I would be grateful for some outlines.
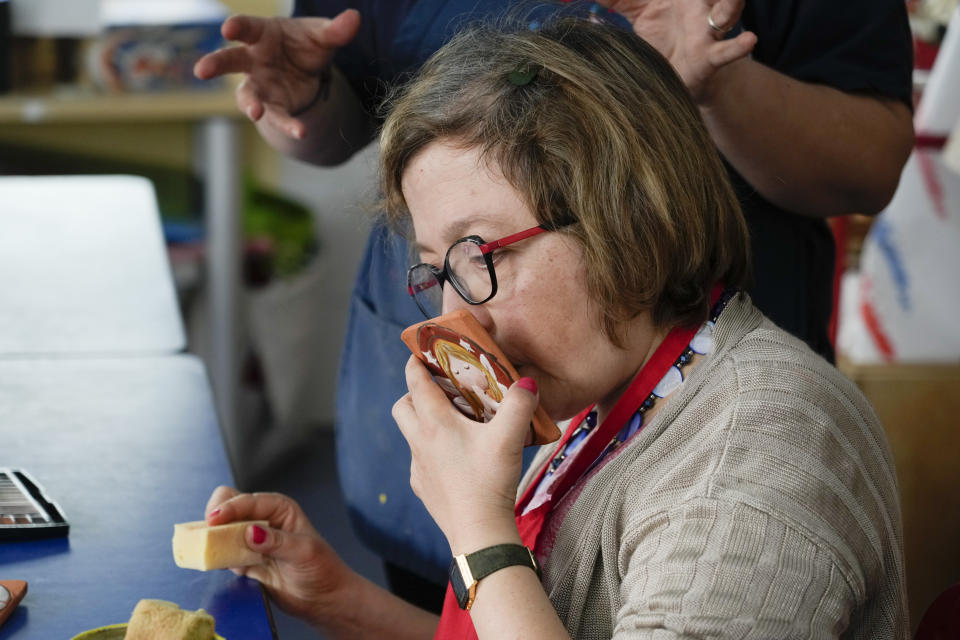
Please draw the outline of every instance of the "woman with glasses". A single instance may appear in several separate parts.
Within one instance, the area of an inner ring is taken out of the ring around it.
[[[874,413],[857,389],[810,349],[765,319],[740,289],[748,278],[748,239],[745,224],[717,154],[685,87],[662,56],[630,33],[581,21],[561,21],[530,31],[510,32],[478,27],[446,44],[393,100],[381,137],[383,192],[392,223],[407,230],[420,256],[408,274],[408,291],[426,316],[468,308],[523,376],[505,394],[492,421],[482,426],[460,414],[415,357],[406,366],[408,393],[395,404],[394,416],[412,451],[411,484],[443,532],[454,558],[441,618],[405,603],[349,571],[317,533],[287,497],[216,490],[207,509],[210,524],[265,518],[271,527],[250,526],[246,540],[266,561],[242,571],[263,582],[279,605],[334,637],[488,638],[907,637],[899,504],[890,454]],[[543,447],[518,488],[524,438],[537,403],[565,427],[561,441]]]

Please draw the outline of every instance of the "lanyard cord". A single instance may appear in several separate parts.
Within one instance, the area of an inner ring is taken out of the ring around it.
[[[515,514],[521,538],[531,548],[535,548],[545,521],[554,501],[558,501],[588,470],[610,442],[645,401],[658,383],[687,347],[698,330],[698,326],[688,327],[674,327],[648,360],[592,436],[582,446],[576,457],[569,461],[570,466],[554,485],[548,489],[540,504],[528,511],[524,512],[526,506],[533,498],[550,465],[550,461],[564,448],[578,426],[593,407],[589,407],[572,420],[554,453],[539,472],[516,505]],[[712,290],[710,298],[711,307],[718,301],[723,289],[718,285]]]

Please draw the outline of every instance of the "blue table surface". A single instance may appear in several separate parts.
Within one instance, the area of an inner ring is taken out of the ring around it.
[[[174,523],[202,519],[207,498],[216,486],[233,482],[214,410],[204,367],[193,356],[179,355],[156,358],[0,361],[0,466],[24,468],[63,509],[70,524],[70,537],[43,541],[0,542],[0,578],[27,580],[29,591],[21,605],[0,629],[0,640],[14,637],[41,640],[66,640],[85,630],[126,620],[141,598],[166,599],[188,609],[204,608],[215,617],[217,632],[227,640],[275,638],[269,606],[258,583],[226,571],[199,572],[176,567],[170,550]]]

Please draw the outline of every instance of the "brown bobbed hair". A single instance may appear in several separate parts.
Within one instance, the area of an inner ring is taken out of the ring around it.
[[[540,221],[548,227],[575,221],[557,232],[572,235],[583,247],[588,297],[597,305],[604,333],[616,344],[622,344],[621,325],[647,311],[657,327],[692,326],[707,318],[711,286],[718,282],[735,288],[745,284],[749,271],[749,243],[746,225],[719,155],[684,84],[664,58],[641,38],[616,27],[567,18],[546,24],[537,30],[478,24],[466,29],[434,54],[411,81],[394,92],[384,105],[389,111],[381,133],[381,185],[387,219],[401,229],[409,228],[409,213],[402,193],[402,175],[413,158],[435,140],[479,150],[484,161],[495,165]]]

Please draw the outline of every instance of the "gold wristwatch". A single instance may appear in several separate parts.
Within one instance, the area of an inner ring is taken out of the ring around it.
[[[460,608],[466,610],[470,609],[474,601],[478,582],[485,577],[501,569],[511,566],[518,565],[530,567],[540,576],[540,568],[531,550],[524,546],[516,544],[499,544],[468,554],[464,554],[454,557],[449,569],[450,582]]]

